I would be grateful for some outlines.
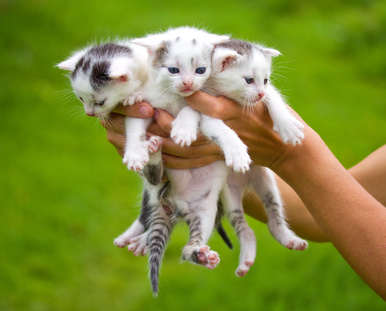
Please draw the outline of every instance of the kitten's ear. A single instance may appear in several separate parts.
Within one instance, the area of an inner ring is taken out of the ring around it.
[[[68,59],[58,64],[57,67],[63,70],[72,71],[70,72],[74,71],[77,64],[81,58],[85,55],[86,51],[80,51],[76,53]]]
[[[112,60],[109,71],[109,77],[114,80],[121,82],[126,82],[128,81],[130,76],[130,72],[131,60],[126,58],[117,58]]]
[[[238,57],[239,57],[236,51],[227,49],[219,48],[217,48],[214,53],[213,56],[213,62],[214,70],[217,71],[221,72],[237,61]]]
[[[165,39],[163,36],[159,35],[152,35],[142,38],[133,39],[131,42],[134,44],[144,47],[148,50],[149,53],[155,52]]]
[[[216,45],[222,44],[228,42],[230,40],[230,36],[224,35],[209,34],[209,40],[211,44]]]
[[[276,57],[282,54],[278,51],[278,50],[270,48],[263,48],[263,53],[267,56],[272,57]]]

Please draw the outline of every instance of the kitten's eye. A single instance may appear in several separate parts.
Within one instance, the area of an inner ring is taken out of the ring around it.
[[[245,78],[246,83],[248,84],[252,84],[254,82],[254,78]]]
[[[264,79],[264,84],[265,86],[268,82],[268,79]]]
[[[198,74],[204,74],[206,72],[206,68],[204,67],[201,67],[197,68],[195,72]]]
[[[79,97],[79,99],[81,102],[85,102],[84,101],[82,97]]]
[[[103,100],[97,103],[94,104],[98,106],[103,106],[105,104],[105,100]]]
[[[169,67],[168,69],[170,73],[175,74],[179,73],[180,72],[178,68],[176,67]]]

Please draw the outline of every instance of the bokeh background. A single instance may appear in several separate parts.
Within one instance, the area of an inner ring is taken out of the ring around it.
[[[137,37],[173,26],[190,25],[204,27],[213,32],[231,34],[235,37],[263,43],[281,51],[283,55],[275,61],[274,83],[287,97],[292,106],[322,137],[344,166],[350,167],[386,142],[386,2],[381,0],[351,0],[297,1],[281,0],[260,1],[236,0],[177,1],[33,0],[0,0],[0,117],[0,310],[178,310],[384,310],[385,304],[351,269],[330,243],[310,243],[309,249],[302,253],[286,250],[273,240],[264,224],[248,219],[258,238],[258,252],[255,264],[247,276],[239,280],[234,274],[238,260],[238,248],[229,251],[216,234],[209,243],[220,253],[222,261],[218,268],[212,271],[180,261],[181,250],[188,237],[187,227],[182,224],[176,228],[165,256],[161,274],[160,297],[152,298],[147,277],[147,257],[137,257],[113,245],[113,241],[135,218],[139,210],[141,186],[137,175],[126,170],[114,148],[106,140],[104,130],[95,119],[85,116],[80,105],[71,94],[69,80],[54,65],[63,60],[73,51],[93,41],[117,37]],[[233,241],[237,245],[232,229],[226,224]]]

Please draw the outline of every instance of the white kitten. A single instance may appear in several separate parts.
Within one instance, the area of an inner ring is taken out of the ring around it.
[[[83,104],[87,115],[97,117],[103,119],[107,119],[110,112],[120,103],[127,105],[141,100],[141,94],[140,89],[147,79],[148,75],[147,56],[147,49],[133,44],[129,41],[120,41],[115,43],[108,43],[92,46],[77,52],[68,59],[58,64],[58,68],[71,71],[70,79],[74,92]],[[126,117],[126,136],[139,138],[133,141],[127,141],[125,155],[135,149],[137,154],[144,158],[147,164],[150,152],[154,152],[158,150],[162,142],[161,138],[153,136],[150,140],[146,141],[146,136],[142,133],[137,133],[139,127],[137,123],[143,124],[142,120],[134,118]],[[126,163],[130,169],[139,169],[131,163]],[[151,118],[143,122],[150,123]]]
[[[211,57],[214,46],[230,40],[227,36],[214,35],[198,29],[183,27],[170,30],[165,33],[134,40],[133,43],[146,47],[149,55],[149,78],[143,88],[143,97],[156,108],[165,109],[175,117],[172,127],[171,136],[175,142],[183,146],[191,144],[196,138],[199,130],[219,144],[223,150],[227,165],[240,172],[249,170],[250,159],[246,147],[233,130],[227,127],[222,121],[202,115],[187,105],[185,98],[203,87],[211,72]],[[219,194],[225,183],[228,170],[222,160],[204,167],[184,170],[166,169],[166,173],[170,181],[168,185],[146,185],[144,196],[147,202],[143,208],[147,210],[146,225],[141,221],[136,221],[128,230],[114,241],[120,247],[130,243],[129,248],[136,253],[144,253],[149,247],[150,276],[154,293],[158,291],[158,282],[159,264],[169,236],[176,219],[182,218],[188,223],[190,231],[190,239],[183,251],[183,258],[211,269],[216,268],[220,257],[206,245],[215,225],[218,210],[217,205]],[[143,122],[142,132],[146,131],[147,124]],[[134,159],[140,165],[145,159]],[[127,161],[132,161],[130,152]],[[142,235],[137,235],[147,229]]]
[[[278,51],[238,40],[231,40],[226,43],[217,46],[213,54],[213,72],[207,82],[205,90],[214,95],[224,95],[245,106],[255,105],[262,101],[266,105],[274,124],[274,128],[279,134],[284,142],[300,143],[304,136],[302,123],[292,116],[282,98],[270,83],[269,79],[271,72],[271,58],[280,55]],[[240,174],[236,172],[229,172],[227,185],[223,192],[223,202],[227,210],[231,211],[231,220],[232,214],[239,215],[242,210],[242,199],[245,190],[249,187],[258,193],[267,212],[268,220],[268,227],[273,237],[283,245],[290,249],[304,250],[307,246],[307,242],[299,238],[288,228],[283,215],[283,208],[279,192],[274,179],[273,173],[267,168],[252,164],[250,171],[245,174]],[[255,256],[254,239],[250,237],[240,237],[241,247],[240,265],[235,274],[242,276],[247,272]]]

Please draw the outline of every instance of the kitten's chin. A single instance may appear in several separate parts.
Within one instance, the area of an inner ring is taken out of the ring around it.
[[[183,89],[179,90],[179,94],[185,97],[188,96],[192,95],[196,90],[197,89],[188,88]]]

